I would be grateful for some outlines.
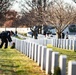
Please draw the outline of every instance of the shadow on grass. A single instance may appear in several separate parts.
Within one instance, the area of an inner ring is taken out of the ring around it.
[[[23,70],[20,70],[16,71],[12,69],[9,70],[5,69],[1,69],[0,67],[0,75],[2,74],[5,75],[28,75],[28,72]]]
[[[22,67],[23,63],[22,65],[21,61],[25,62],[26,61],[21,58],[22,56],[23,58],[23,55],[13,49],[9,50],[11,49],[0,49],[0,75],[28,75],[28,71],[27,71],[23,68]]]
[[[38,67],[36,63],[35,63],[30,59],[26,56],[22,54],[18,51],[14,49],[8,49],[10,48],[6,49],[0,49],[0,75],[46,75],[44,71],[41,71],[40,67],[39,69],[39,65]]]

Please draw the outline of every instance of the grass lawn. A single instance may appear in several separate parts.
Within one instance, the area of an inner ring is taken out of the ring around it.
[[[76,52],[75,52],[71,50],[67,50],[59,48],[53,47],[53,49],[52,47],[53,51],[59,52],[60,54],[67,55],[67,61],[71,60],[75,60],[76,62]]]
[[[53,51],[58,52],[59,52],[59,55],[63,54],[61,55],[66,55],[67,57],[67,61],[72,60],[76,61],[76,51],[63,49],[55,47],[53,47],[50,43],[49,45],[48,43],[47,48],[52,48]]]
[[[67,57],[67,58],[66,62],[67,60],[66,65],[66,75],[67,75],[68,65],[68,61],[71,61],[69,60],[74,61],[72,60],[76,61],[76,52],[72,51],[73,50],[68,50],[55,47],[52,47],[53,51],[58,52],[59,52],[59,55],[62,55],[60,54],[68,56]]]
[[[22,54],[18,51],[17,50],[8,48],[9,49],[0,49],[0,75],[46,75],[44,71],[41,71],[40,67],[36,64],[38,63],[36,63],[30,59],[26,56]]]

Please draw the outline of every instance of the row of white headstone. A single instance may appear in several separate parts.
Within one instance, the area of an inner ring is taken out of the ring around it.
[[[64,49],[71,50],[75,51],[76,49],[76,40],[74,39],[59,39],[54,38],[50,39],[29,39],[30,41],[35,42],[42,45],[46,46],[47,44],[51,44],[52,46]]]
[[[22,53],[29,57],[29,58],[33,60],[40,66],[41,66],[41,70],[45,70],[46,71],[46,75],[47,74],[51,73],[54,74],[54,71],[56,67],[60,67],[61,71],[61,75],[65,75],[69,74],[67,75],[76,75],[76,61],[69,61],[68,64],[67,72],[68,70],[67,74],[66,73],[66,64],[67,56],[65,55],[60,55],[59,57],[59,52],[53,52],[52,49],[47,49],[46,46],[44,46],[34,43],[30,41],[30,42],[27,40],[22,40],[14,38],[13,37],[13,42],[15,42],[15,48],[21,52]],[[10,43],[9,45],[11,45]]]
[[[76,40],[72,39],[53,39],[53,46],[56,47],[64,49],[71,50],[75,51],[76,49]]]

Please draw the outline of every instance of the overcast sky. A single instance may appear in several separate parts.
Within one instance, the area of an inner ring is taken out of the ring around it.
[[[12,9],[14,10],[14,9],[19,12],[20,12],[20,8],[18,3],[14,3],[14,5]],[[69,3],[71,4],[75,3],[71,0],[64,0],[64,1]],[[21,1],[22,2],[24,0],[14,0],[20,2]]]

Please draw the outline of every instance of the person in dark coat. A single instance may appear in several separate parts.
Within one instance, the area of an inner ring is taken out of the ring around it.
[[[44,34],[46,38],[46,31],[44,31]]]
[[[15,32],[15,36],[17,36],[17,29]]]
[[[62,33],[62,39],[64,39],[65,35],[66,34]]]
[[[8,46],[8,42],[11,42],[12,41],[11,36],[13,33],[10,31],[2,31],[4,32],[0,33],[1,44],[0,47],[1,49],[3,45],[5,42],[5,47],[3,48],[7,48]]]

